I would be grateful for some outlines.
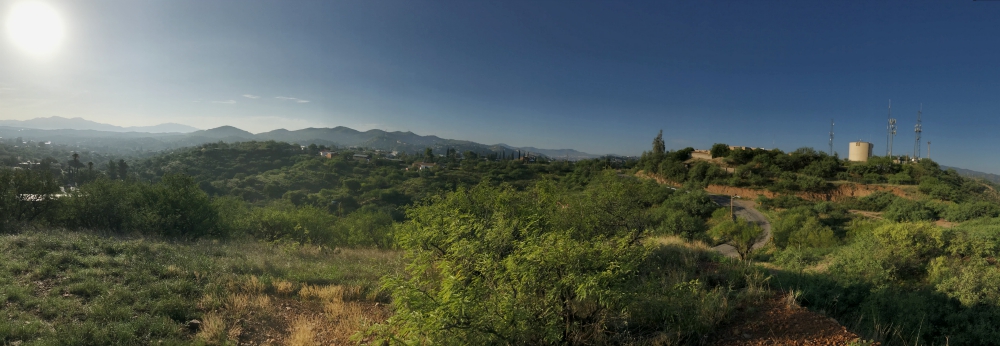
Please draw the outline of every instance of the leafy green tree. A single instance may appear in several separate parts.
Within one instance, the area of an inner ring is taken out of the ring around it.
[[[662,134],[662,130],[660,130],[658,134],[654,139],[652,146],[652,153],[655,155],[662,155],[666,152],[665,143]]]
[[[425,148],[424,155],[424,162],[434,162],[435,157],[434,159],[433,151],[432,149],[428,147],[429,148]]]
[[[109,161],[106,168],[108,177],[113,180],[117,178],[118,174],[117,173],[117,167],[114,161],[113,160],[109,160]]]
[[[753,249],[753,245],[760,239],[764,232],[760,225],[740,218],[734,220],[728,220],[721,223],[712,228],[709,232],[715,238],[717,242],[728,244],[734,247],[741,260],[748,260]]]
[[[409,211],[411,220],[397,229],[399,245],[407,251],[407,275],[387,279],[385,287],[393,292],[396,313],[391,319],[393,337],[406,343],[429,343],[451,345],[488,344],[585,344],[605,342],[627,316],[624,307],[634,298],[635,273],[648,252],[639,240],[642,232],[630,227],[632,211],[615,209],[620,205],[615,200],[627,199],[638,191],[627,186],[625,191],[593,190],[591,196],[600,200],[566,199],[572,205],[562,209],[554,185],[544,184],[523,193],[508,187],[498,187],[482,184],[470,190],[462,189]],[[585,221],[596,221],[600,226],[584,231],[571,225],[583,226],[576,211],[592,211],[609,206],[614,208]],[[612,182],[602,188],[630,183]]]
[[[118,176],[122,179],[127,179],[128,175],[128,165],[125,161],[124,159],[120,159],[117,165],[117,172]]]
[[[671,153],[672,159],[679,162],[683,162],[691,159],[693,153],[695,149],[692,147],[688,147],[683,149],[678,150]]]
[[[730,149],[728,145],[723,143],[715,143],[711,148],[710,153],[712,158],[723,157],[727,157],[730,153]]]

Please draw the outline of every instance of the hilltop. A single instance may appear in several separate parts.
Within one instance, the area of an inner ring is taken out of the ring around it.
[[[263,141],[270,140],[305,145],[313,144],[342,147],[355,147],[411,153],[422,153],[426,147],[438,152],[452,149],[462,153],[469,151],[482,155],[493,153],[513,153],[520,150],[522,154],[530,153],[560,159],[577,160],[601,157],[571,149],[554,150],[531,147],[517,147],[504,144],[488,145],[466,140],[447,139],[432,135],[419,135],[409,131],[387,131],[376,129],[361,131],[341,126],[330,128],[309,128],[297,130],[280,129],[256,134],[231,126],[224,126],[202,130],[177,124],[165,124],[149,127],[121,127],[93,122],[80,118],[51,117],[20,121],[0,121],[0,137],[9,139],[20,138],[25,141],[48,142],[88,148],[118,155],[145,155],[149,153],[222,141],[231,142]]]

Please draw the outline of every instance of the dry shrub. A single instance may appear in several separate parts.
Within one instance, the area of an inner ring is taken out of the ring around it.
[[[784,295],[783,300],[784,303],[788,309],[797,309],[800,307],[799,303],[799,299],[802,295],[802,291],[796,290],[790,290]]]
[[[270,296],[266,295],[258,295],[253,298],[252,302],[252,306],[259,312],[263,313],[268,311],[271,306],[271,300]]]
[[[272,284],[274,288],[276,293],[283,295],[289,295],[295,292],[295,286],[292,282],[281,280],[280,279],[273,282]]]
[[[251,293],[262,293],[265,287],[265,284],[259,280],[256,276],[251,276],[250,278],[243,282],[242,288],[244,292]]]
[[[228,332],[227,334],[228,340],[239,340],[239,339],[242,334],[242,328],[238,325],[234,325]]]
[[[333,285],[325,286],[303,285],[299,292],[299,296],[303,299],[316,299],[327,302],[340,301],[357,301],[367,299],[364,289],[360,286],[351,286]]]
[[[210,311],[215,309],[219,307],[221,303],[215,295],[210,293],[207,293],[201,298],[197,304],[198,309],[205,311]]]
[[[317,344],[314,337],[315,333],[314,334],[315,323],[304,317],[299,317],[292,323],[292,327],[286,343],[286,345],[293,346],[308,346]]]
[[[359,331],[364,330],[377,323],[383,322],[389,318],[390,312],[387,305],[375,304],[360,302],[354,302],[335,301],[325,303],[323,307],[326,318],[325,324],[328,328],[330,340],[338,344],[346,344],[351,342],[351,337]]]
[[[224,318],[215,313],[208,313],[202,317],[202,323],[195,339],[201,340],[207,344],[217,344],[225,331],[226,327]]]
[[[243,316],[251,312],[255,312],[262,314],[268,312],[271,306],[271,300],[270,296],[261,294],[261,295],[240,294],[232,294],[227,297],[225,307],[228,312],[236,316]]]
[[[238,315],[243,315],[250,311],[251,305],[251,299],[249,295],[243,294],[232,294],[227,297],[226,302],[226,306],[227,310],[233,314]]]
[[[166,275],[169,277],[179,277],[183,275],[184,271],[175,265],[168,265],[166,269]]]

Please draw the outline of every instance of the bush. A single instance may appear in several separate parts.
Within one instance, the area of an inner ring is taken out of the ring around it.
[[[221,236],[225,231],[218,226],[218,212],[206,193],[199,189],[193,180],[189,176],[172,174],[164,177],[160,183],[152,184],[129,181],[115,181],[104,179],[99,179],[83,186],[66,199],[66,213],[61,221],[67,227],[99,230],[122,231],[159,234],[165,236],[191,239],[208,236]]]
[[[775,245],[780,249],[788,247],[795,247],[818,248],[829,247],[837,245],[838,241],[833,231],[830,227],[823,225],[814,211],[808,208],[802,207],[786,211],[780,214],[778,220],[772,224],[772,234]]]
[[[619,218],[633,213],[621,210],[595,215],[596,220],[581,220],[577,218],[547,218],[553,213],[577,214],[571,209],[590,210],[594,207],[617,205],[630,207],[628,200],[638,193],[635,182],[603,183],[588,193],[593,199],[572,199],[576,205],[565,209],[557,208],[550,187],[540,187],[528,192],[518,192],[509,187],[478,186],[470,190],[460,190],[413,209],[408,213],[411,220],[398,229],[400,246],[408,251],[408,276],[387,279],[385,287],[393,291],[396,313],[390,322],[396,325],[395,338],[418,343],[463,344],[535,344],[599,342],[624,327],[627,316],[624,309],[635,295],[636,272],[650,250],[637,241],[641,231],[628,226],[632,223]],[[601,227],[579,232],[572,225],[595,222]]]
[[[689,240],[695,239],[706,230],[705,221],[699,217],[690,215],[682,211],[678,210],[667,209],[658,211],[662,215],[660,220],[654,230],[658,235],[677,235]]]
[[[725,157],[729,155],[731,150],[727,144],[719,143],[715,143],[711,148],[710,153],[712,158]]]
[[[0,168],[0,209],[0,232],[14,224],[29,222],[54,216],[52,212],[58,207],[58,202],[53,195],[59,191],[59,186],[52,174],[46,171],[36,170],[12,169]]]
[[[960,222],[981,218],[992,218],[1000,216],[1000,206],[990,202],[973,202],[969,203],[952,204],[946,209],[942,215],[947,221]]]
[[[902,198],[898,198],[885,209],[883,215],[886,219],[898,222],[912,222],[936,220],[936,215],[929,209],[925,207],[923,203]]]
[[[864,282],[878,285],[894,283],[898,280],[919,279],[926,271],[926,265],[933,258],[942,254],[946,239],[945,234],[941,229],[929,223],[892,223],[874,228],[870,234],[858,234],[852,243],[837,253],[837,261],[830,268],[831,273],[848,282]]]
[[[880,212],[886,209],[892,203],[899,198],[890,192],[882,191],[876,191],[870,195],[849,201],[844,203],[847,207],[860,210],[876,212]]]

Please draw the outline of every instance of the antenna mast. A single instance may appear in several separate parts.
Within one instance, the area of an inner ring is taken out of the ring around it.
[[[915,144],[914,159],[919,160],[920,158],[920,145],[922,130],[922,103],[918,112],[918,118],[915,127]]]
[[[896,133],[896,120],[891,117],[891,100],[889,100],[888,114],[887,137],[887,157],[892,157],[892,149],[894,136]]]
[[[833,145],[834,135],[834,121],[835,120],[831,119],[831,125],[829,137],[829,155],[833,157],[833,149],[834,143]]]

